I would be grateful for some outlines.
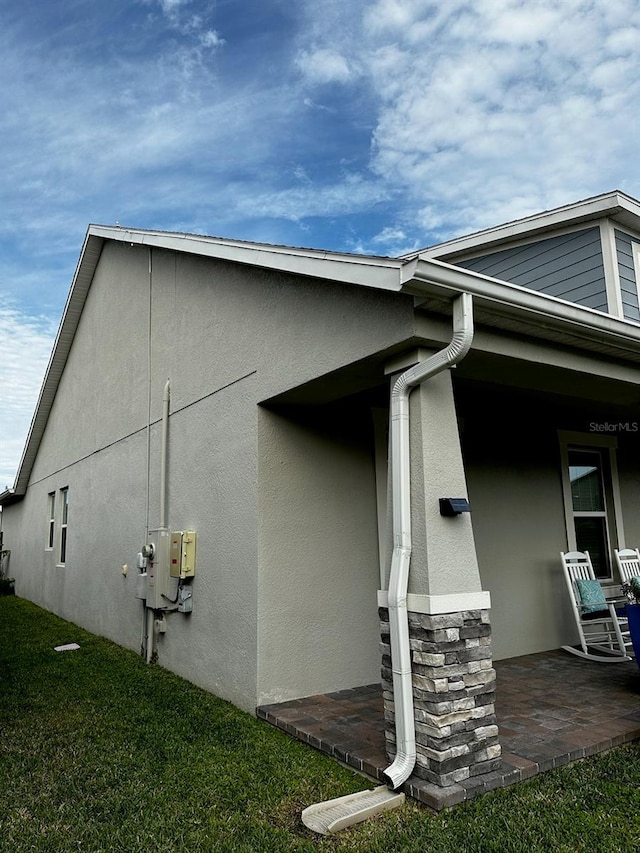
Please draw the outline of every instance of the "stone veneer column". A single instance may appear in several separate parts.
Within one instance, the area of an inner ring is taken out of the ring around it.
[[[495,671],[492,666],[491,631],[488,610],[483,609],[433,615],[409,611],[409,631],[412,656],[412,674],[417,757],[414,775],[439,786],[446,787],[500,768],[501,752],[495,714]],[[382,606],[379,611],[381,622],[382,650],[382,680],[386,724],[387,754],[391,761],[395,755],[395,724],[389,631],[388,610]]]

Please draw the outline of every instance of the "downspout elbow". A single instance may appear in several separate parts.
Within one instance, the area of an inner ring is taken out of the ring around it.
[[[392,764],[382,772],[383,782],[390,788],[395,791],[410,777],[415,766],[417,756],[415,744],[415,739],[412,747],[398,750],[398,755]]]

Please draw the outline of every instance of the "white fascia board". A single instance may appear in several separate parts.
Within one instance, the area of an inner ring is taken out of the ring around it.
[[[362,255],[350,255],[311,249],[300,249],[266,244],[242,242],[196,235],[91,225],[89,230],[90,234],[103,238],[131,244],[161,248],[287,273],[392,291],[400,291],[400,270],[403,261],[396,259]]]
[[[531,333],[534,337],[536,327],[544,330],[552,326],[578,335],[582,338],[615,345],[620,348],[636,353],[640,352],[640,325],[623,319],[607,316],[593,309],[568,302],[546,294],[542,294],[527,288],[461,269],[437,260],[415,259],[404,266],[403,273],[403,291],[418,296],[428,296],[447,294],[452,298],[462,292],[471,293],[479,304],[499,314],[518,317],[531,325]]]
[[[545,232],[575,223],[579,224],[624,212],[636,217],[640,228],[640,204],[633,198],[617,190],[585,200],[507,223],[420,250],[403,257],[443,258],[483,249],[494,251],[502,244],[529,237],[533,238]]]

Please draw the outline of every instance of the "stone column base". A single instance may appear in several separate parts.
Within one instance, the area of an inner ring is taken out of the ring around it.
[[[436,615],[412,612],[408,613],[410,644],[412,655],[412,675],[417,757],[414,775],[443,788],[472,777],[493,771],[501,767],[501,752],[495,714],[495,671],[492,665],[491,630],[488,610],[470,610]],[[395,726],[388,608],[379,608],[381,622],[382,680],[386,727],[387,752],[390,762],[395,756]]]

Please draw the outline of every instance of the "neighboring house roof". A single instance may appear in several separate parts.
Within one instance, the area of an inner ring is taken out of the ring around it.
[[[622,193],[614,192],[442,245],[433,249],[398,258],[357,255],[246,242],[189,234],[96,225],[89,225],[13,487],[0,495],[0,505],[7,505],[23,497],[104,243],[108,240],[181,252],[289,274],[414,295],[428,308],[446,312],[453,297],[462,292],[470,292],[475,298],[477,320],[486,325],[640,364],[640,326],[564,300],[454,266],[431,257],[446,247],[486,246],[515,235],[538,233],[567,223],[609,216],[640,229],[640,203]]]
[[[470,254],[476,251],[495,251],[506,244],[525,239],[532,239],[547,232],[556,231],[566,226],[575,226],[607,218],[617,224],[635,231],[640,231],[640,202],[619,190],[614,190],[587,199],[467,235],[407,254],[404,258],[422,257],[437,258],[445,261],[464,254]]]

